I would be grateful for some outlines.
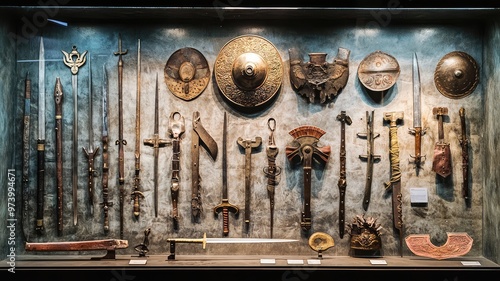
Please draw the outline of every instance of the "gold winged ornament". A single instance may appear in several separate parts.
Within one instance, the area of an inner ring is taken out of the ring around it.
[[[64,55],[64,61],[63,59],[64,64],[70,67],[71,72],[74,76],[78,73],[79,67],[86,63],[86,55],[88,51],[84,51],[82,54],[78,53],[76,46],[72,46],[72,50],[70,53],[66,52],[63,50],[61,50]]]
[[[297,49],[293,48],[289,50],[290,62],[290,79],[293,86],[299,94],[307,98],[310,103],[318,102],[323,103],[336,97],[345,86],[348,80],[349,74],[349,60],[350,50],[343,48],[338,48],[338,52],[332,63],[326,61],[327,53],[309,53],[309,62],[303,62]]]

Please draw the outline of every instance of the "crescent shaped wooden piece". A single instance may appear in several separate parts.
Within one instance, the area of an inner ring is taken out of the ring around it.
[[[463,233],[447,233],[447,241],[441,246],[436,246],[431,242],[429,234],[416,234],[407,236],[405,240],[408,247],[415,255],[441,260],[466,255],[470,250],[474,241],[467,233]]]

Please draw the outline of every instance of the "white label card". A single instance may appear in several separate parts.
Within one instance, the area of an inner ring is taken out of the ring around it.
[[[308,259],[307,262],[309,265],[321,265],[321,260],[317,259]]]
[[[261,259],[260,262],[262,264],[275,264],[275,259]]]
[[[461,261],[462,265],[467,266],[481,266],[480,262],[478,261],[462,261],[462,263]]]
[[[370,263],[373,265],[387,265],[387,261],[385,260],[370,260]]]
[[[130,260],[129,263],[129,265],[145,265],[147,262],[147,260]]]
[[[290,265],[303,265],[304,263],[304,261],[302,260],[289,260],[291,259],[287,260],[287,263]]]
[[[414,188],[410,188],[410,197],[411,203],[416,203],[423,204],[421,203],[427,204],[428,202],[428,197],[427,188],[420,188],[412,187]]]

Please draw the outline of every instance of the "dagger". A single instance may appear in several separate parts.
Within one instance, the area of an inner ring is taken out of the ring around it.
[[[93,115],[92,104],[92,78],[91,67],[90,54],[89,56],[88,63],[89,81],[88,79],[89,89],[89,121],[88,125],[89,129],[89,148],[82,147],[83,150],[88,160],[88,187],[89,197],[90,213],[93,214],[94,207],[93,202],[94,184],[93,179],[96,174],[94,167],[94,159],[98,152],[99,148],[98,146],[94,151],[93,142],[93,132],[92,119]]]
[[[78,220],[77,215],[78,210],[77,207],[77,200],[78,178],[78,139],[78,72],[79,68],[86,62],[86,57],[87,51],[83,52],[82,54],[78,53],[76,46],[73,46],[72,51],[68,53],[62,50],[63,55],[64,53],[63,61],[66,66],[70,67],[72,75],[72,86],[74,107],[73,132],[73,142],[72,165],[72,176],[73,192],[72,196],[73,206],[73,224],[76,225]]]
[[[207,244],[245,244],[252,243],[250,244],[257,243],[277,243],[292,242],[296,242],[299,240],[291,239],[278,239],[256,238],[207,238],[205,232],[202,238],[167,238],[167,240],[170,244],[170,255],[168,256],[168,260],[175,260],[175,243],[193,243],[202,244],[202,248],[205,249]]]
[[[108,147],[109,143],[108,130],[108,82],[106,69],[104,64],[103,66],[103,74],[102,97],[102,139],[101,137],[102,145],[102,192],[103,202],[100,204],[103,208],[103,212],[104,218],[103,227],[105,232],[109,232],[109,220],[108,216],[109,208],[113,206],[113,202],[108,202],[108,186],[109,164],[109,156]]]
[[[417,56],[414,52],[413,59],[413,65],[412,69],[413,77],[413,123],[414,129],[409,129],[409,133],[415,135],[415,155],[410,155],[410,157],[414,159],[413,162],[416,168],[416,175],[418,176],[422,163],[425,159],[426,156],[421,156],[421,138],[425,133],[426,130],[421,128],[421,94],[420,77]]]

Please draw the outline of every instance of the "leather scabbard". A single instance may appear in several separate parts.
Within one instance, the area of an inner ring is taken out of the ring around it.
[[[57,197],[57,231],[59,236],[63,235],[62,234],[63,228],[63,187],[63,171],[62,130],[62,107],[63,93],[61,84],[59,78],[57,78],[54,92],[55,100],[55,120],[56,150],[56,175]]]

